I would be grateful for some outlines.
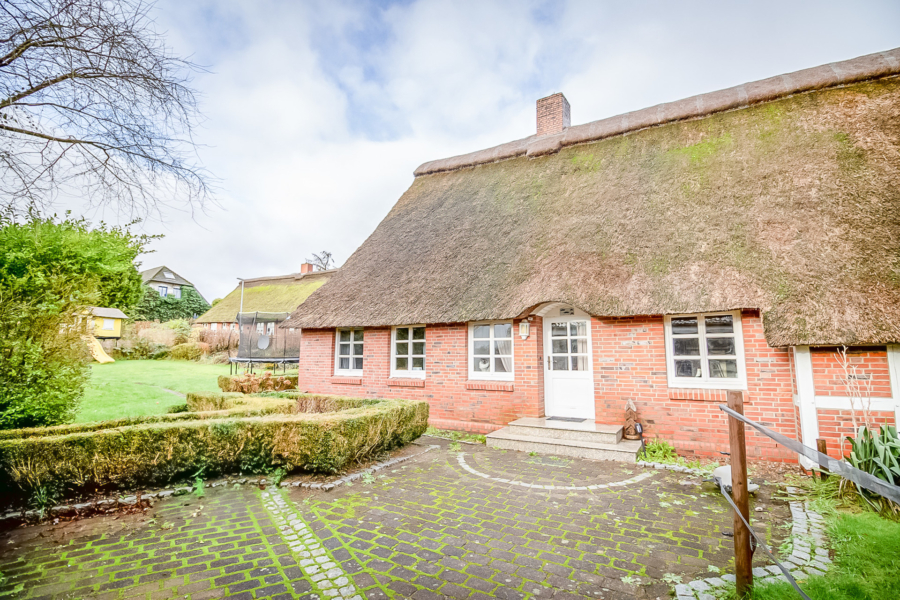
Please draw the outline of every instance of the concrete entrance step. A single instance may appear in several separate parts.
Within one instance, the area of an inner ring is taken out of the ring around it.
[[[625,440],[614,444],[562,439],[540,435],[523,435],[510,432],[508,427],[488,434],[486,438],[488,447],[527,452],[536,452],[540,454],[550,454],[597,460],[606,460],[630,463],[635,463],[637,454],[641,446],[640,441]]]
[[[607,444],[618,444],[622,439],[623,426],[619,425],[612,425],[597,423],[591,420],[581,422],[561,421],[543,417],[539,418],[522,418],[508,424],[509,433],[526,436],[536,436],[561,440],[580,441]]]

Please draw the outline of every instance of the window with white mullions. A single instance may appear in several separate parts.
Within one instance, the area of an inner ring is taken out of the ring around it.
[[[513,380],[513,345],[512,322],[503,323],[476,323],[470,324],[469,346],[470,360],[469,375],[471,379],[490,379]]]
[[[669,384],[693,387],[698,384],[702,387],[718,387],[741,388],[746,382],[739,311],[734,313],[690,315],[666,317],[667,354],[669,358]]]
[[[361,374],[363,369],[363,358],[364,338],[363,329],[337,329],[338,338],[336,362],[336,372],[343,374],[353,373],[354,374]]]
[[[394,328],[392,343],[392,358],[391,377],[412,377],[423,378],[425,374],[425,342],[426,330],[424,326],[406,326]]]
[[[571,321],[567,322],[551,322],[551,347],[550,368],[555,371],[588,371],[588,340],[587,321]]]

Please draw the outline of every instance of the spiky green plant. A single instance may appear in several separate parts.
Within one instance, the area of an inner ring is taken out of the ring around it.
[[[884,425],[880,427],[880,432],[874,436],[866,426],[860,426],[857,431],[856,437],[847,437],[851,447],[850,452],[844,459],[854,467],[871,474],[883,480],[892,485],[900,485],[900,440],[898,436],[896,427]],[[900,505],[863,489],[859,484],[855,484],[860,495],[876,510],[900,514]]]

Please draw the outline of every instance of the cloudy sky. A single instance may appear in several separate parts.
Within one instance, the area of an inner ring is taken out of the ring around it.
[[[365,240],[412,181],[412,171],[422,162],[479,149],[533,134],[535,99],[562,90],[571,103],[573,125],[766,77],[900,46],[900,2],[881,2],[566,2],[409,0],[394,2],[227,0],[160,0],[154,16],[175,51],[209,68],[196,79],[206,119],[198,133],[202,163],[219,178],[218,206],[196,216],[170,211],[163,221],[145,223],[145,231],[166,234],[143,259],[143,268],[165,264],[193,282],[209,300],[232,290],[237,278],[296,272],[304,258],[323,248],[332,251],[340,265]]]

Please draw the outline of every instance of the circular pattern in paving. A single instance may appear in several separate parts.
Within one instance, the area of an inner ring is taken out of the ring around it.
[[[655,471],[645,471],[633,476],[634,471],[622,465],[616,465],[605,471],[601,478],[596,471],[586,473],[577,461],[555,456],[526,456],[518,453],[511,456],[500,455],[499,459],[492,459],[484,453],[470,454],[468,460],[465,452],[458,452],[457,457],[458,463],[465,471],[480,478],[495,482],[524,488],[560,491],[580,491],[619,487],[639,482],[655,475]]]

